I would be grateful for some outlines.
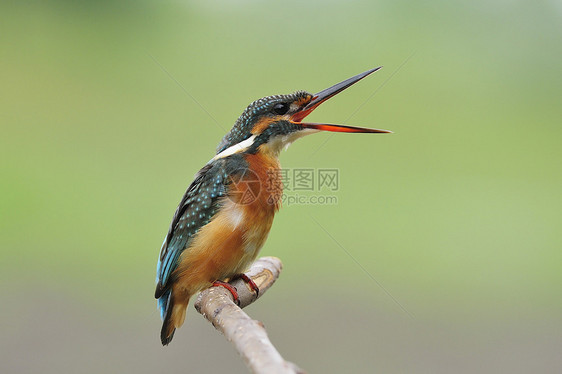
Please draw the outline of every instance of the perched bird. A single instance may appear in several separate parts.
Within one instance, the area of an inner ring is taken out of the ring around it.
[[[304,91],[298,91],[292,94],[268,96],[255,101],[248,106],[219,144],[216,154],[197,174],[182,198],[174,215],[166,237],[161,248],[157,266],[156,289],[155,293],[163,322],[161,340],[163,345],[169,344],[173,337],[175,330],[183,324],[189,299],[198,292],[213,285],[226,285],[223,281],[239,276],[251,265],[265,241],[272,225],[274,215],[281,205],[282,183],[275,183],[276,173],[280,173],[279,152],[300,137],[320,131],[356,133],[389,133],[390,131],[321,123],[306,123],[301,121],[322,103],[368,75],[380,69],[379,67],[354,76],[314,95]],[[236,299],[235,290],[230,289]]]

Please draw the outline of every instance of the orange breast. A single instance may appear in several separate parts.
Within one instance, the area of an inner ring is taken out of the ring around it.
[[[227,278],[245,271],[254,260],[265,241],[270,230],[275,212],[279,209],[282,191],[282,185],[278,182],[279,162],[274,158],[259,154],[245,156],[250,169],[230,185],[228,198],[224,199],[220,210],[210,223],[203,227],[194,238],[190,246],[182,253],[176,273],[177,281],[174,286],[176,290],[191,295],[209,286],[213,281]]]

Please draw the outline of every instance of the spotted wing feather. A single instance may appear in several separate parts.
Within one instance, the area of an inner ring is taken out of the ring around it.
[[[201,228],[210,222],[219,209],[221,200],[226,196],[226,190],[229,183],[223,162],[217,161],[205,165],[196,175],[194,180],[185,193],[174,215],[167,235],[161,249],[157,269],[155,298],[160,298],[164,295],[169,287],[171,275],[178,265],[178,260],[182,252],[188,248],[190,241]]]

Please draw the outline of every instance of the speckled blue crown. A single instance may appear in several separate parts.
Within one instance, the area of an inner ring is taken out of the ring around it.
[[[273,115],[271,111],[274,105],[278,103],[286,102],[290,103],[311,96],[311,94],[305,91],[298,91],[294,93],[286,95],[274,95],[261,98],[253,102],[248,106],[237,120],[230,132],[225,135],[217,148],[217,154],[231,146],[239,143],[250,137],[252,128],[261,117],[265,115]]]

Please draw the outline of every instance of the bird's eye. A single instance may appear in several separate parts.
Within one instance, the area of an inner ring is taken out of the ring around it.
[[[289,110],[289,104],[285,103],[277,103],[279,104],[275,104],[273,108],[273,111],[275,114],[282,115],[286,114]]]

